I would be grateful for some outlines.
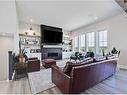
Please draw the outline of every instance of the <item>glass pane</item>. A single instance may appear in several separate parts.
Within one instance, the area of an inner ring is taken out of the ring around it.
[[[104,43],[103,46],[107,46],[107,42],[102,42]]]
[[[106,30],[104,31],[100,31],[99,34],[99,46],[107,46],[107,31]]]
[[[88,47],[93,47],[95,42],[94,32],[90,33],[88,33]]]
[[[83,52],[85,51],[85,34],[81,35],[80,36],[80,40],[79,38],[80,46],[80,51]]]
[[[80,38],[81,44],[80,42],[81,46],[81,47],[85,47],[85,35],[81,35],[81,40]]]
[[[95,44],[95,36],[94,32],[89,33],[87,34],[88,44],[88,51],[93,51],[94,53],[95,49],[95,46],[94,48]]]
[[[108,52],[108,48],[106,47],[101,47],[100,46],[99,51],[102,55],[106,55]]]
[[[100,31],[99,34],[99,51],[102,55],[106,54],[108,49],[107,44],[107,30],[103,30],[105,31]]]
[[[77,35],[74,39],[74,51],[78,51],[78,37]]]
[[[74,47],[78,47],[78,37],[75,37],[74,42]]]

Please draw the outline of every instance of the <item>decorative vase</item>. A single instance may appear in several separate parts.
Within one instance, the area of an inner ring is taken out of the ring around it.
[[[19,57],[19,61],[20,63],[24,63],[25,62],[25,58],[23,57]]]

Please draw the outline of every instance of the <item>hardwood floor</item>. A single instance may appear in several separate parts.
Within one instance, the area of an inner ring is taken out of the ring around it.
[[[125,70],[120,70],[118,71],[117,71],[115,75],[107,79],[93,87],[89,89],[82,93],[95,94],[127,94],[127,71]],[[31,92],[28,79],[27,78],[23,78],[15,81],[11,81],[7,82],[7,81],[0,82],[0,94],[9,94],[7,93],[12,94],[31,94]],[[53,88],[47,90],[40,93],[41,94],[59,94],[61,93],[59,89],[57,87],[53,87]]]

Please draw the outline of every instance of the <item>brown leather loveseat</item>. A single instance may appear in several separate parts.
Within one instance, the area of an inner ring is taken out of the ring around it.
[[[115,72],[117,64],[117,59],[109,59],[111,60],[106,60],[99,62],[92,63],[84,65],[77,66],[73,67],[72,68],[70,75],[65,74],[62,69],[57,66],[56,65],[52,66],[52,82],[60,89],[62,93],[80,93],[95,85],[109,77],[113,75]]]

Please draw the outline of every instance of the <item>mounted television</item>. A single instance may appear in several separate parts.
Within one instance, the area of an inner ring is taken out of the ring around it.
[[[61,44],[63,39],[63,35],[62,28],[53,27],[44,25],[41,25],[41,40],[42,44]]]

